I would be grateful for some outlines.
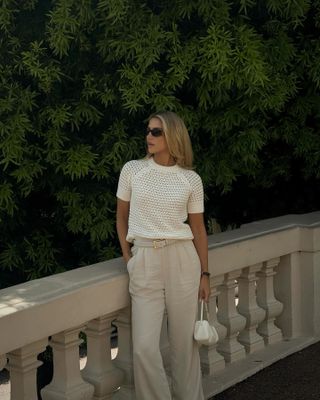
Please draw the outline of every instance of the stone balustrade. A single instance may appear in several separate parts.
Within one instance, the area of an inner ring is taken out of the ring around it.
[[[210,322],[215,325],[220,337],[218,344],[200,348],[205,393],[208,398],[284,357],[320,340],[320,212],[301,215],[290,215],[244,225],[239,229],[209,236],[209,268],[211,273]],[[128,293],[128,278],[124,262],[119,258],[6,288],[0,291],[0,370],[6,368],[10,371],[11,400],[33,400],[37,398],[36,389],[37,369],[41,363],[37,357],[48,345],[52,347],[54,372],[52,381],[42,389],[41,395],[44,400],[80,400],[135,399],[133,379],[130,313],[130,301]],[[84,369],[80,371],[79,360],[80,331],[87,336],[87,362]],[[110,341],[112,322],[118,328],[118,353],[116,359],[111,360]],[[161,346],[165,366],[169,365],[168,361],[170,349],[164,328]]]

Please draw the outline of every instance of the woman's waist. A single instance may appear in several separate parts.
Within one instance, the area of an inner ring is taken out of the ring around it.
[[[189,241],[193,239],[191,238],[174,239],[156,238],[149,238],[137,236],[133,239],[133,242],[134,246],[141,247],[150,247],[155,249],[165,247],[176,243],[180,243],[183,241]]]

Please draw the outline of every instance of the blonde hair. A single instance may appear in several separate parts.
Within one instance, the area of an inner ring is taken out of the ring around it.
[[[189,169],[193,169],[193,152],[190,137],[187,129],[182,119],[178,115],[173,112],[169,111],[153,113],[148,119],[148,123],[152,118],[158,118],[162,122],[163,130],[167,144],[170,155],[174,158],[176,164],[183,168]],[[149,157],[152,155],[148,155]]]

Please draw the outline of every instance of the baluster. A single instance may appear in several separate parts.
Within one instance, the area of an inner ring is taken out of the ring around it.
[[[118,329],[118,354],[115,360],[115,365],[124,371],[124,380],[119,390],[113,397],[114,400],[132,400],[136,399],[134,387],[133,366],[132,338],[131,329],[131,307],[129,306],[121,311],[118,315],[118,317],[115,322],[114,322]]]
[[[11,400],[33,400],[37,399],[37,368],[43,363],[37,359],[37,356],[46,349],[48,341],[47,339],[43,339],[8,353],[9,362],[8,367],[10,372],[11,390]]]
[[[53,360],[54,370],[52,382],[40,391],[43,400],[91,400],[94,392],[94,387],[83,380],[80,372],[79,357],[79,345],[83,342],[79,338],[80,331],[85,330],[83,326],[71,329],[53,335],[50,342],[53,352]]]
[[[262,267],[262,263],[260,263],[249,267],[244,268],[240,277],[238,280],[239,286],[239,302],[237,308],[239,313],[246,318],[246,325],[244,330],[239,334],[238,339],[245,347],[247,353],[252,353],[260,349],[264,348],[264,338],[258,334],[257,331],[258,324],[264,320],[266,314],[265,310],[259,307],[256,300],[256,282],[258,278],[256,274]]]
[[[224,358],[217,351],[217,344],[213,344],[209,346],[200,346],[200,353],[202,370],[203,374],[209,375],[213,376],[219,371],[225,368],[225,362]],[[225,338],[227,331],[226,327],[222,325],[218,322],[217,315],[216,307],[217,301],[217,297],[220,293],[218,288],[222,283],[224,279],[223,275],[218,276],[210,279],[211,292],[209,300],[209,308],[210,316],[209,320],[210,324],[214,326],[218,333],[219,337],[219,341],[221,341]]]
[[[87,362],[82,374],[83,378],[95,387],[93,400],[107,400],[112,398],[112,394],[118,389],[123,379],[124,372],[117,368],[116,368],[111,359],[111,351],[110,340],[112,328],[111,324],[118,313],[113,313],[93,320],[88,323],[86,331],[87,341]]]
[[[244,329],[246,322],[245,318],[238,313],[235,304],[235,289],[237,286],[236,280],[239,276],[242,270],[237,270],[226,274],[222,285],[220,287],[221,292],[218,298],[218,321],[227,328],[227,334],[224,340],[218,342],[218,350],[224,357],[226,361],[231,363],[244,358],[246,354],[244,346],[237,341],[238,332]]]
[[[278,301],[274,295],[274,277],[276,273],[275,269],[278,265],[280,261],[279,257],[267,261],[263,265],[262,270],[257,273],[259,279],[257,283],[257,299],[258,305],[266,311],[266,317],[259,325],[257,331],[264,338],[265,344],[271,344],[282,340],[282,332],[274,323],[276,317],[280,315],[283,309],[283,304]]]

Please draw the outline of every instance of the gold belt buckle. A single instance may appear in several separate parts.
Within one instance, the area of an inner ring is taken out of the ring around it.
[[[166,245],[166,241],[165,243],[162,247],[161,244],[160,246],[161,242],[165,241],[165,239],[160,239],[156,240],[153,240],[153,248],[155,249],[163,247]],[[158,245],[159,243],[159,247]]]

